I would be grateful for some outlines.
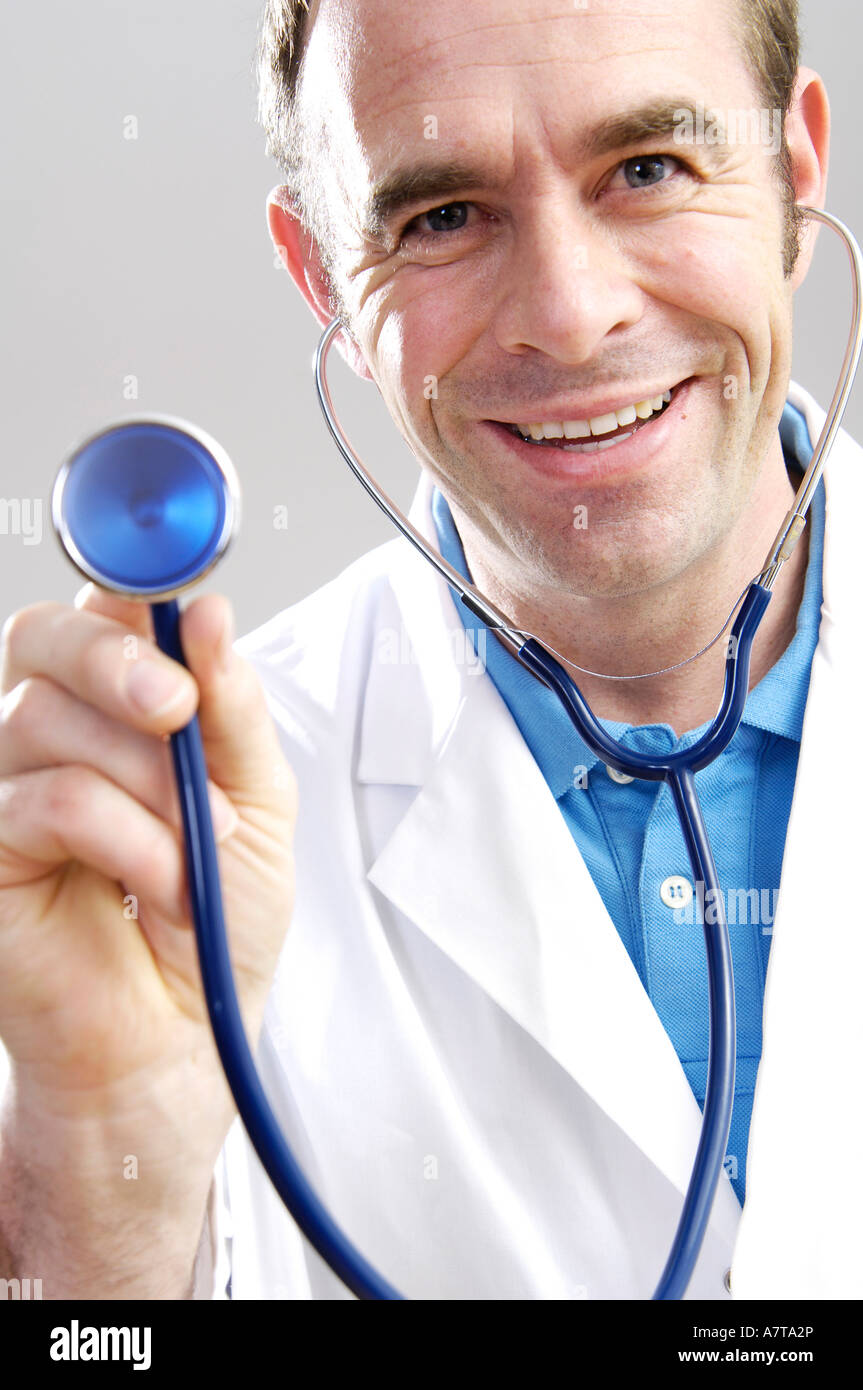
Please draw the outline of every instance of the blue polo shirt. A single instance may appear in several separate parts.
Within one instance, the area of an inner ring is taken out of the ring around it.
[[[701,911],[709,918],[710,904],[700,900],[668,786],[639,780],[620,784],[584,744],[552,692],[538,682],[499,642],[486,632],[483,653],[487,669],[542,772],[640,978],[674,1046],[699,1104],[703,1106],[706,1084],[709,1029],[707,973]],[[725,1167],[740,1202],[744,1202],[748,1133],[761,1046],[764,986],[811,667],[820,622],[825,490],[820,483],[811,506],[808,568],[794,638],[777,662],[750,693],[739,732],[716,762],[697,774],[697,785],[729,917],[737,1008],[737,1069],[735,1101]],[[633,726],[604,719],[603,726],[629,749],[664,754],[688,747],[702,735],[708,724],[677,738],[668,724]],[[462,576],[470,577],[460,539],[444,496],[435,488],[431,506],[442,554]],[[813,452],[803,416],[793,406],[786,405],[780,429],[787,467],[803,471]],[[456,607],[476,649],[476,631],[484,625],[456,599]]]

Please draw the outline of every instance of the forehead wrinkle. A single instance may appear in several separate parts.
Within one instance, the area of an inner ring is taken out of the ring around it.
[[[362,3],[345,8],[342,0],[314,0],[315,19],[306,48],[327,50],[326,66],[339,71],[342,96],[355,117],[380,111],[381,103],[420,80],[421,89],[449,74],[460,74],[471,69],[493,73],[502,69],[539,68],[553,63],[592,66],[639,52],[646,55],[682,50],[681,16],[661,7],[619,6],[612,0],[591,0],[591,8],[523,18],[516,16],[469,25],[464,30],[428,33],[402,53],[392,54],[393,40],[398,38],[398,27],[387,24],[378,6],[364,9]],[[451,53],[481,36],[523,31],[527,27],[529,37],[541,32],[548,42],[561,24],[574,21],[591,29],[592,43],[584,43],[575,53],[561,52],[559,40],[554,52],[531,57],[480,55],[452,63]],[[677,43],[649,43],[650,34],[644,34],[645,43],[633,46],[629,25],[643,31],[646,25],[666,30],[673,25]],[[415,97],[407,95],[389,110],[400,110],[411,101],[443,100],[441,93],[419,91]],[[719,9],[728,10],[722,0]],[[694,25],[688,31],[694,37]]]
[[[646,12],[642,10],[616,10],[607,8],[596,10],[571,10],[555,15],[548,15],[537,18],[515,18],[471,26],[459,32],[425,38],[420,44],[396,56],[383,55],[391,69],[420,57],[427,65],[432,49],[443,47],[448,50],[460,40],[495,31],[528,27],[533,35],[542,26],[564,22],[568,25],[574,21],[583,25],[596,21],[601,22],[614,19],[615,25],[626,22],[661,23],[677,23],[678,18],[661,9]],[[584,61],[603,61],[603,55],[599,54]],[[545,61],[556,61],[560,54],[551,54]],[[504,61],[501,66],[518,66]],[[450,66],[444,57],[448,71]]]
[[[472,71],[492,73],[554,66],[560,67],[589,68],[623,58],[663,56],[679,58],[686,50],[685,45],[669,41],[650,43],[646,41],[637,45],[630,44],[624,49],[618,49],[614,53],[586,54],[555,53],[544,56],[502,60],[474,58],[458,63],[448,62],[444,70],[445,78]],[[434,90],[413,91],[393,102],[387,103],[392,94],[401,92],[406,83],[394,74],[387,87],[374,93],[374,114],[383,120],[415,106],[422,107],[424,112],[439,110],[441,106],[454,101],[489,100],[486,92],[447,91],[440,73],[429,72],[427,63],[423,71],[423,81],[435,84]],[[362,85],[354,83],[354,92],[363,99]]]
[[[565,9],[557,14],[509,18],[471,24],[461,30],[440,32],[440,25],[403,51],[392,53],[393,26],[387,25],[378,7],[365,16],[358,5],[352,9],[350,23],[321,24],[320,28],[329,28],[330,40],[344,50],[342,58],[346,84],[361,100],[366,100],[366,88],[389,75],[389,85],[383,91],[390,91],[415,76],[417,69],[424,75],[435,67],[444,72],[463,70],[465,63],[452,67],[450,54],[467,44],[489,46],[488,36],[514,31],[516,43],[523,47],[526,40],[516,36],[526,28],[528,41],[541,33],[544,44],[556,46],[545,58],[524,60],[528,63],[560,60],[561,39],[553,37],[560,24],[603,25],[613,24],[614,28],[639,21],[656,26],[663,21],[666,27],[677,19],[666,11],[615,10],[613,6],[590,10]],[[594,36],[593,48],[600,40],[605,50],[621,41],[618,32],[610,34],[600,32]],[[325,20],[341,18],[339,0],[330,0],[322,9]],[[523,66],[522,62],[504,57],[498,66]],[[371,91],[371,99],[380,100],[381,89]],[[577,31],[570,30],[573,44],[578,42]],[[600,54],[588,61],[604,61]],[[423,6],[423,17],[428,13],[428,6]]]
[[[559,64],[592,65],[596,63],[610,61],[608,54],[592,57],[581,55],[568,55],[554,54],[547,57],[537,57],[518,60],[487,60],[475,59],[459,64],[447,64],[446,73],[454,73],[476,68],[512,69]],[[664,42],[654,47],[641,46],[637,48],[629,47],[620,56],[630,57],[636,54],[648,54],[677,52],[682,50],[672,48]]]
[[[552,65],[562,68],[566,66],[589,67],[610,62],[615,57],[631,57],[636,54],[649,55],[678,53],[682,51],[680,46],[659,43],[655,45],[629,46],[624,50],[611,55],[604,53],[592,56],[585,54],[554,54],[517,59],[487,59],[475,58],[459,63],[448,62],[443,69],[447,77],[468,71],[512,71],[545,67]],[[445,101],[452,98],[436,90],[433,94],[419,94],[406,97],[404,101],[386,108],[388,114],[413,104]],[[394,73],[388,87],[375,93],[374,102],[376,108],[392,94],[405,85],[404,79]],[[432,71],[425,71],[424,78],[438,81],[439,77]],[[355,87],[362,100],[362,90]],[[470,95],[461,92],[461,98]]]
[[[453,93],[437,90],[433,97],[426,94],[411,94],[394,103],[382,106],[379,100],[375,105],[379,123],[387,122],[394,116],[418,107],[425,115],[436,102],[438,115],[441,108],[454,103],[488,103],[488,96],[482,91],[467,92],[463,90]],[[542,59],[530,59],[510,64],[474,61],[450,67],[447,72],[455,73],[467,70],[530,67],[553,63],[564,64],[603,61],[599,59],[562,58],[558,55]],[[664,44],[656,46],[628,48],[626,56],[662,53],[667,56],[677,55],[682,51],[679,47]],[[645,108],[649,105],[660,106],[664,100],[671,106],[671,100],[658,95],[654,98],[646,94],[640,105]],[[397,131],[388,130],[389,144],[400,146],[403,138]],[[673,102],[677,107],[692,106],[694,99],[681,97]],[[596,121],[596,125],[611,125],[614,116]],[[518,112],[513,113],[513,138],[515,142]],[[543,127],[549,132],[541,112],[536,112]],[[504,103],[497,97],[494,109],[499,110]],[[389,152],[385,149],[380,152],[386,161]],[[374,132],[365,127],[364,136]]]
[[[536,67],[551,64],[575,64],[579,66],[590,66],[597,63],[610,61],[607,54],[594,57],[553,55],[548,57],[527,59],[514,61],[475,60],[462,64],[448,65],[447,72],[457,72],[476,68],[515,69],[523,67]],[[622,56],[630,57],[636,54],[644,55],[680,51],[671,48],[666,44],[661,44],[654,47],[629,47]]]
[[[534,32],[542,24],[562,21],[569,22],[572,18],[578,19],[580,15],[573,13],[554,16],[546,16],[539,20],[521,19],[514,19],[470,27],[456,34],[450,34],[431,38],[390,60],[396,66],[420,57],[424,60],[428,60],[430,50],[443,46],[447,48],[462,39],[496,30],[520,28],[526,25]]]

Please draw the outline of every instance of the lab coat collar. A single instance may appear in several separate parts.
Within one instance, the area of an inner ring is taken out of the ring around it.
[[[419,787],[367,874],[370,882],[553,1057],[683,1194],[686,1190],[700,1131],[701,1113],[673,1047],[645,991],[540,770],[494,686],[472,652],[446,583],[403,541],[392,542],[389,589],[378,617],[378,651],[369,668],[361,725],[357,777],[360,782]],[[728,1180],[722,1178],[711,1224],[732,1243],[741,1210]],[[409,519],[436,547],[429,478],[423,473]]]

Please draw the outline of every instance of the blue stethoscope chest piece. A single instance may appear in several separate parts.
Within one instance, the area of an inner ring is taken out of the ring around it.
[[[223,554],[238,523],[239,491],[233,467],[221,447],[197,428],[169,417],[142,417],[116,424],[84,440],[67,459],[57,478],[52,499],[53,522],[69,555],[80,570],[99,585],[129,597],[153,601],[177,594],[202,577]]]

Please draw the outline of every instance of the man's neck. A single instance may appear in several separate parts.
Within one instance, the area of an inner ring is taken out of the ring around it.
[[[470,546],[470,531],[463,539],[467,561],[476,585],[520,628],[533,634],[567,660],[591,671],[624,674],[657,671],[686,660],[718,634],[744,588],[761,569],[769,547],[795,495],[791,479],[784,475],[788,487],[775,489],[768,508],[749,508],[746,521],[751,533],[742,545],[732,539],[702,560],[697,578],[685,574],[661,592],[598,600],[556,595],[555,603],[515,597]],[[722,695],[727,634],[698,659],[663,675],[636,680],[610,680],[565,666],[599,717],[633,725],[668,724],[678,737],[714,718]],[[805,585],[809,548],[808,527],[780,574],[753,646],[749,689],[758,684],[792,641]]]

